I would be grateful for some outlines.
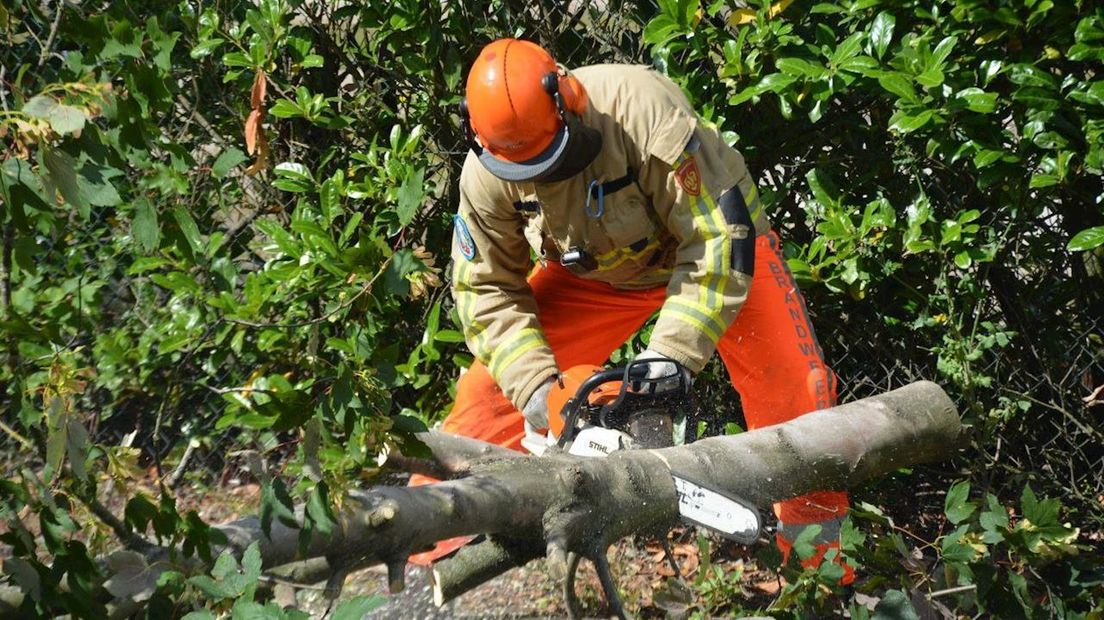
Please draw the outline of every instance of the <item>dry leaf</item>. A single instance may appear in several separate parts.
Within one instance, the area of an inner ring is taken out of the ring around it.
[[[266,135],[263,131],[259,131],[256,135],[257,158],[253,164],[245,170],[245,175],[252,176],[268,168],[269,148]]]
[[[244,133],[247,153],[251,155],[255,153],[258,133],[260,133],[261,117],[261,109],[253,109],[248,116],[244,126]]]
[[[264,103],[266,95],[267,79],[263,70],[258,70],[256,74],[254,82],[251,89],[251,108],[258,109],[262,107]]]

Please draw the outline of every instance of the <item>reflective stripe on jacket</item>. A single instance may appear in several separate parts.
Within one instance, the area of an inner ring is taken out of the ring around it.
[[[651,337],[650,348],[680,362],[696,372],[704,366],[747,295],[750,274],[739,271],[740,244],[754,243],[754,235],[743,222],[754,222],[755,233],[765,233],[769,227],[741,155],[726,145],[716,129],[700,125],[687,99],[675,84],[646,66],[598,65],[573,71],[586,88],[590,103],[582,121],[603,133],[601,154],[580,175],[555,183],[509,183],[492,176],[470,152],[461,173],[460,200],[453,246],[453,290],[467,343],[475,356],[485,363],[510,400],[520,408],[540,383],[557,372],[554,356],[543,338],[533,297],[526,282],[533,258],[558,261],[573,250],[584,250],[592,260],[574,270],[579,277],[606,282],[617,288],[640,289],[666,285],[669,293]],[[730,188],[751,217],[737,222],[717,202]]]

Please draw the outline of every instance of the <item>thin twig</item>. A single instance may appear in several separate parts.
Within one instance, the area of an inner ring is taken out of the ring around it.
[[[1002,386],[1001,390],[1025,399],[1044,407],[1060,413],[1087,435],[1095,437],[1104,440],[1104,434],[1086,425],[1079,420],[1071,413],[1065,409],[1056,405],[1039,400],[1026,393],[1021,392]]]
[[[47,39],[43,44],[37,67],[40,68],[45,64],[51,53],[51,49],[58,30],[60,19],[64,6],[64,2],[59,1],[55,8],[55,13]]]
[[[167,488],[173,488],[180,480],[186,471],[189,462],[196,449],[199,445],[198,441],[194,439],[190,439],[178,465],[173,471],[165,482]]]
[[[930,593],[927,596],[928,599],[933,599],[944,596],[976,590],[976,583],[968,585],[945,589]]]
[[[0,430],[3,430],[9,436],[17,441],[27,449],[34,449],[34,445],[31,441],[0,420]]]

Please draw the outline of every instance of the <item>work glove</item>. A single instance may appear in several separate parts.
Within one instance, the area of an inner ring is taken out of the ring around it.
[[[521,441],[522,446],[531,453],[540,456],[547,448],[549,440],[546,431],[548,424],[548,397],[555,378],[551,377],[536,389],[527,402],[522,408],[521,413],[525,419],[524,424],[525,434]]]
[[[535,429],[548,429],[548,397],[556,377],[550,377],[536,389],[522,408],[521,412],[527,423]]]
[[[647,365],[646,379],[655,382],[655,392],[661,392],[678,389],[682,383],[691,384],[693,377],[689,370],[679,365],[669,358],[657,352],[651,350],[647,350],[634,358],[634,367],[643,362]]]

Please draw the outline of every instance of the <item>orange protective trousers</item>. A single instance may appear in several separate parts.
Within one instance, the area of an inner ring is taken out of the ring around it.
[[[735,389],[739,392],[748,430],[785,422],[808,412],[833,406],[836,402],[836,377],[824,361],[801,295],[785,262],[777,235],[772,231],[757,237],[754,275],[747,300],[716,346]],[[620,290],[601,282],[579,278],[556,263],[535,269],[529,280],[539,311],[539,320],[560,369],[586,364],[601,365],[661,307],[666,297],[666,286],[643,290]],[[455,404],[443,423],[443,430],[519,450],[524,432],[522,415],[505,397],[484,365],[476,361],[458,381]],[[842,491],[819,491],[774,504],[775,515],[788,526],[817,523],[842,517],[848,509],[848,495]]]

